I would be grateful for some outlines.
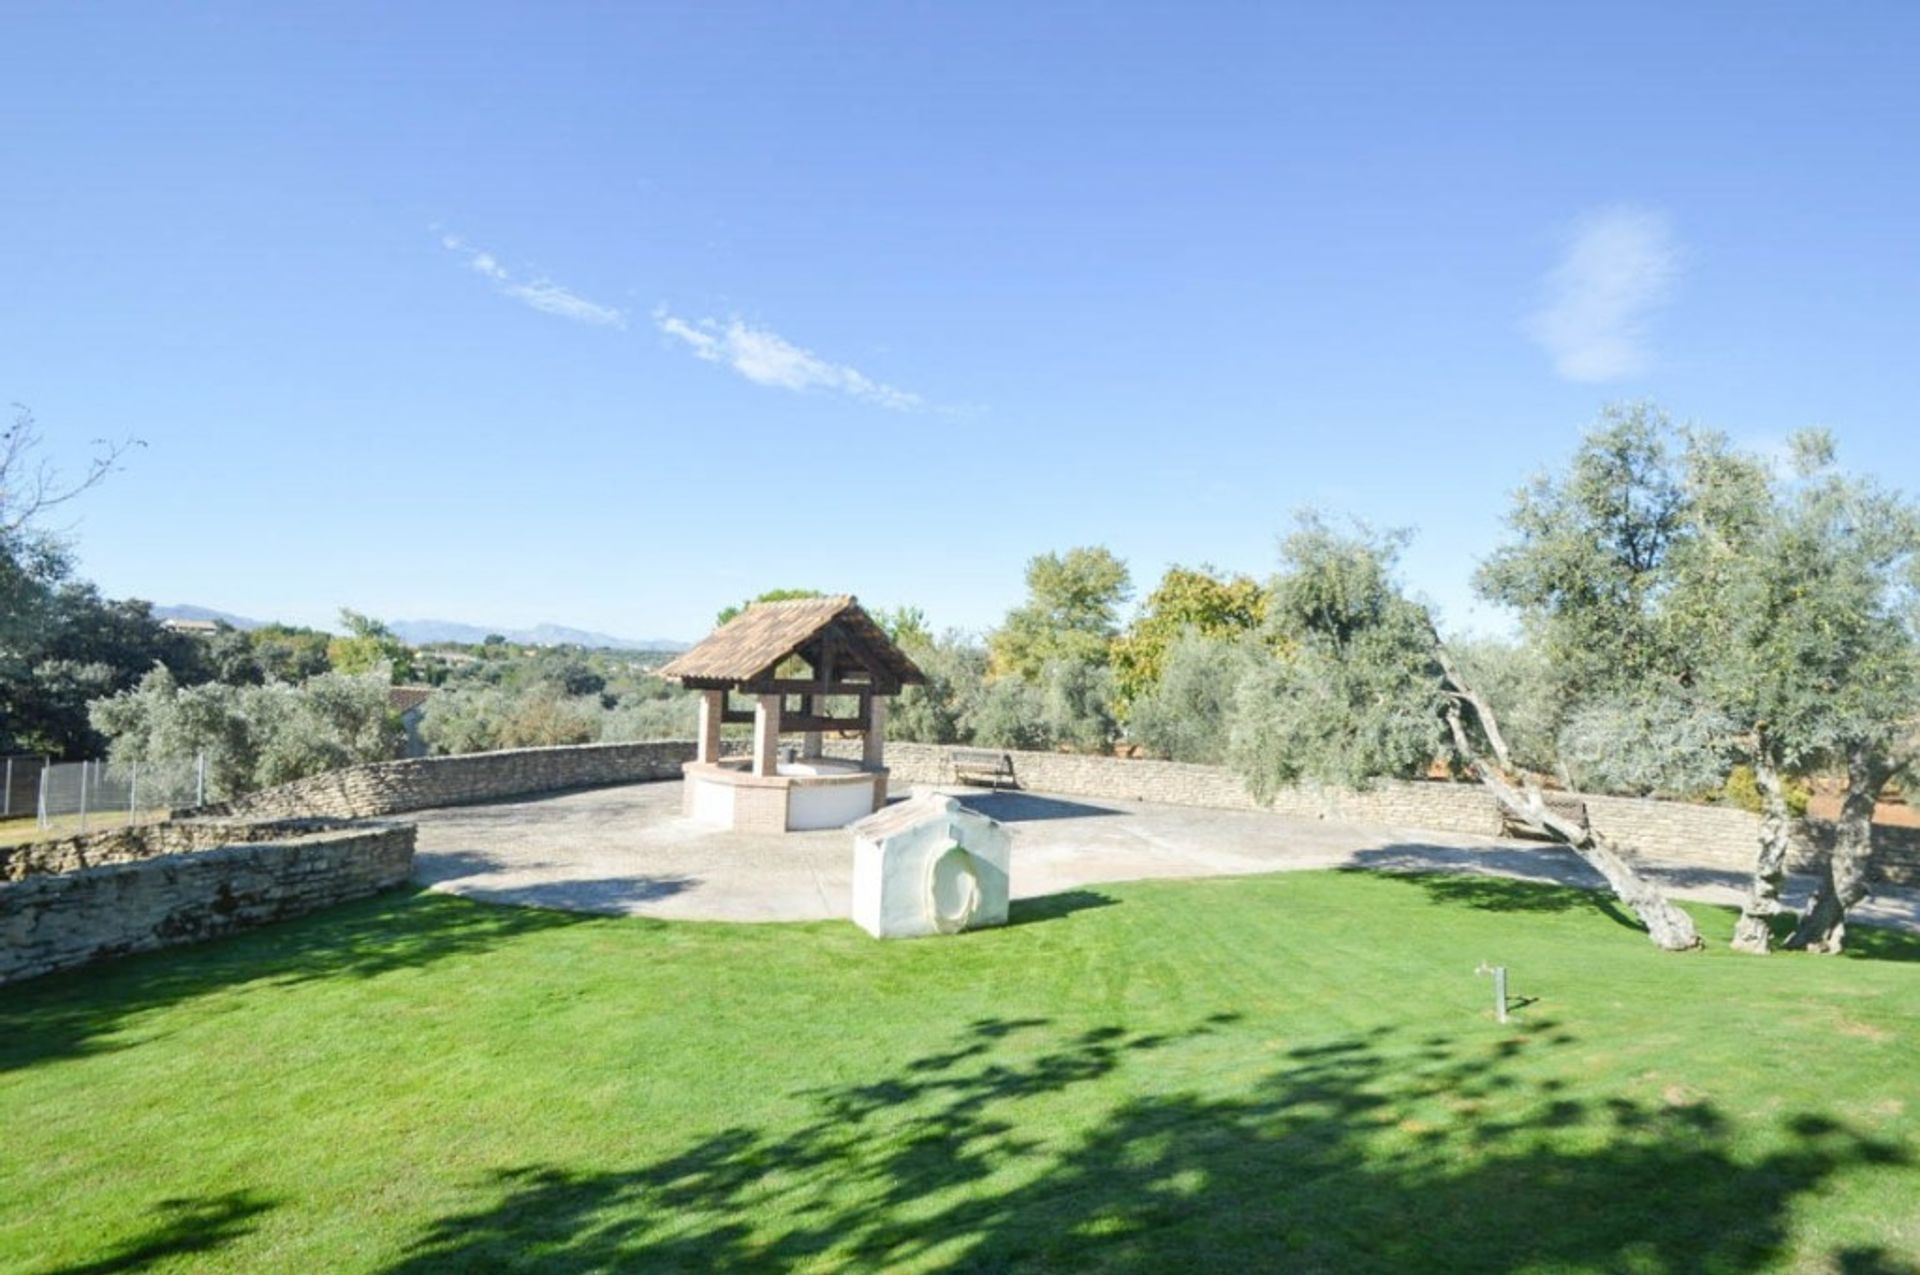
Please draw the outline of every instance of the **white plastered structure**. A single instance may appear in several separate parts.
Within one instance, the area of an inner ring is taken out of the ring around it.
[[[1010,892],[1011,836],[1000,823],[965,808],[956,798],[936,793],[921,795],[871,815],[851,826],[855,836],[851,919],[877,938],[923,937],[1007,923]]]

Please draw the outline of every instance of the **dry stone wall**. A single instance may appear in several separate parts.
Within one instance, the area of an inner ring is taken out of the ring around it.
[[[1553,794],[1555,803],[1583,803],[1595,829],[1649,859],[1740,872],[1751,871],[1758,833],[1758,817],[1742,810],[1667,801],[1584,794]],[[1091,798],[1234,809],[1260,809],[1238,776],[1226,769],[1161,761],[1007,750],[1012,759],[1016,785],[1025,790]],[[1477,784],[1436,781],[1384,781],[1365,791],[1304,787],[1281,791],[1268,809],[1284,814],[1492,837],[1502,836],[1505,826],[1498,803]],[[949,747],[889,741],[886,754],[894,792],[913,784],[947,785],[955,782]],[[1874,831],[1874,873],[1889,884],[1920,884],[1920,829],[1878,826]],[[1831,835],[1831,824],[1805,820],[1796,830],[1796,868],[1813,864]],[[835,742],[826,750],[837,755],[857,755],[857,747]]]
[[[64,872],[245,843],[283,839],[353,826],[348,820],[316,818],[257,820],[228,818],[176,818],[158,822],[111,829],[0,849],[0,882],[19,880],[35,875]]]
[[[534,748],[381,762],[330,772],[238,798],[208,810],[229,815],[278,818],[313,816],[344,818],[377,817],[414,810],[466,804],[559,790],[679,778],[682,764],[693,759],[696,746],[689,740]]]
[[[411,874],[416,829],[404,824],[367,823],[315,831],[296,825],[268,829],[269,839],[235,843],[206,829],[159,834],[147,847],[160,853],[56,871],[50,855],[40,861],[41,868],[0,884],[0,984],[31,977],[113,956],[204,940],[365,896],[404,883]],[[203,834],[224,842],[216,847],[165,851],[176,835],[183,846]],[[113,843],[106,853],[134,853],[132,841]]]

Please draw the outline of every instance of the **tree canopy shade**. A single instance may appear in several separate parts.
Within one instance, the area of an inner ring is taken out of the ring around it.
[[[1617,897],[1638,916],[1656,945],[1671,951],[1699,947],[1695,925],[1602,836],[1550,810],[1533,779],[1516,767],[1492,705],[1474,689],[1443,646],[1426,607],[1404,595],[1393,572],[1404,535],[1378,535],[1363,527],[1343,532],[1310,515],[1283,545],[1281,574],[1275,579],[1268,623],[1281,654],[1248,676],[1240,685],[1229,755],[1258,797],[1302,778],[1353,786],[1381,776],[1418,774],[1440,759],[1472,773],[1515,819],[1573,849],[1606,878]]]

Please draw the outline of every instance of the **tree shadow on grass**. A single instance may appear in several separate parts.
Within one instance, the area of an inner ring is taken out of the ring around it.
[[[318,979],[366,978],[489,949],[520,936],[593,920],[586,915],[532,908],[496,906],[405,888],[197,945],[125,957],[0,989],[0,1073],[46,1061],[117,1048],[111,1038],[131,1019],[150,1010],[240,984],[290,986]]]
[[[253,1219],[277,1203],[244,1190],[202,1198],[161,1200],[156,1207],[157,1218],[145,1231],[114,1246],[110,1251],[86,1263],[48,1268],[45,1275],[105,1275],[142,1270],[183,1257],[210,1252],[254,1230]]]
[[[1850,919],[1845,936],[1844,955],[1858,958],[1902,962],[1920,962],[1920,936],[1889,929],[1854,923]]]
[[[1587,1097],[1554,1073],[1566,1032],[1538,1023],[1521,1035],[1417,1038],[1383,1029],[1290,1049],[1263,1075],[1208,1092],[1141,1093],[1149,1076],[1234,1021],[1219,1015],[1176,1034],[1145,1035],[1113,1026],[1069,1033],[1043,1019],[976,1021],[949,1047],[867,1082],[808,1092],[813,1117],[790,1131],[729,1127],[654,1162],[602,1172],[540,1163],[505,1168],[475,1187],[484,1202],[431,1224],[391,1270],[406,1275],[452,1269],[779,1269],[816,1264],[845,1268],[1361,1271],[1574,1269],[1740,1272],[1797,1262],[1865,1272],[1914,1271],[1904,1257],[1866,1243],[1821,1255],[1795,1242],[1794,1206],[1847,1172],[1912,1172],[1904,1151],[1814,1112],[1737,1128],[1709,1102]],[[1065,1128],[1060,1115],[1094,1086],[1117,1103],[1088,1129]]]
[[[1626,928],[1644,932],[1644,926],[1620,908],[1616,900],[1603,891],[1572,886],[1471,873],[1411,872],[1384,872],[1362,867],[1348,870],[1369,871],[1378,878],[1416,886],[1436,902],[1481,910],[1511,913],[1560,913],[1597,911]]]
[[[1598,911],[1625,928],[1644,933],[1644,927],[1606,891],[1463,872],[1454,873],[1388,870],[1359,866],[1343,870],[1368,872],[1378,878],[1419,887],[1436,902],[1490,911],[1517,913],[1562,913]],[[1906,962],[1920,961],[1920,936],[1864,922],[1848,924],[1844,953],[1854,958]],[[1777,949],[1793,931],[1796,917],[1793,912],[1784,912],[1773,918],[1772,929]]]
[[[637,906],[682,894],[699,887],[703,879],[681,875],[627,875],[601,878],[567,878],[543,881],[529,885],[492,885],[483,877],[468,881],[455,880],[442,887],[446,892],[481,902],[624,916]]]
[[[1119,901],[1101,892],[1084,889],[1071,889],[1052,894],[1010,900],[1007,925],[1014,926],[1059,919],[1077,912],[1115,906]]]

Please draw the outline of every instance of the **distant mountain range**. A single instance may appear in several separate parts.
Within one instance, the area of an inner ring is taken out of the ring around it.
[[[392,620],[388,626],[405,641],[417,645],[439,642],[478,644],[491,634],[499,634],[515,644],[548,646],[565,645],[626,650],[677,651],[686,649],[691,643],[672,639],[631,639],[549,623],[542,623],[526,629],[492,628],[442,620]]]
[[[624,650],[677,651],[686,649],[690,643],[673,639],[631,639],[549,623],[522,629],[482,626],[442,620],[397,620],[388,623],[393,632],[409,644],[420,645],[441,642],[478,644],[491,634],[499,634],[514,644],[546,646],[568,645]],[[266,622],[189,603],[154,607],[152,613],[161,618],[219,621],[245,631],[261,627]]]

